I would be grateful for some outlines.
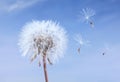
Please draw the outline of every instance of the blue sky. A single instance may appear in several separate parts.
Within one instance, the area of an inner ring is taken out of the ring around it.
[[[19,51],[18,42],[19,36],[21,29],[24,24],[33,20],[51,20],[59,22],[67,31],[69,40],[68,47],[68,48],[64,57],[64,58],[60,59],[55,65],[47,67],[48,71],[49,78],[49,82],[120,82],[120,47],[120,9],[119,11],[120,5],[120,1],[118,0],[1,0],[0,5],[0,38],[1,36],[0,45],[0,67],[0,82],[41,82],[39,81],[44,82],[44,79],[43,68],[39,68],[37,62],[35,62],[31,64],[28,58],[24,57],[22,57],[20,52]],[[90,8],[95,10],[96,14],[94,17],[95,28],[91,28],[89,24],[79,22],[79,17],[80,11],[84,8]],[[77,32],[81,34],[83,38],[90,41],[90,45],[81,47],[81,52],[82,53],[78,54],[77,49],[79,46],[74,39],[73,40],[75,34],[77,34]],[[103,57],[102,52],[106,51],[106,53]],[[106,50],[106,45],[108,49]]]

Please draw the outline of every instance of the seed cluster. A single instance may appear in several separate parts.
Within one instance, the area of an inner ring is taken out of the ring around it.
[[[37,56],[38,55],[42,55],[42,56],[46,55],[47,52],[52,49],[55,45],[54,45],[52,37],[48,36],[47,37],[43,36],[38,36],[33,39],[34,43],[33,45],[35,50],[36,50],[35,53],[36,53],[31,59],[32,62]],[[48,59],[48,61],[51,65],[52,63],[50,61],[49,57]]]

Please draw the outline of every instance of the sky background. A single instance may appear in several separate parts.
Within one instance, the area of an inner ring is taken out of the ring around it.
[[[36,61],[31,64],[28,58],[24,57],[21,56],[18,45],[19,35],[23,25],[33,20],[51,20],[59,22],[62,27],[63,25],[64,29],[66,29],[68,36],[69,39],[68,46],[67,50],[64,56],[64,58],[61,58],[56,64],[52,66],[48,65],[47,70],[48,68],[49,82],[120,82],[120,0],[0,0],[0,55],[0,82],[44,82],[44,78],[43,67],[39,68],[37,63]],[[90,8],[95,10],[96,14],[94,17],[95,28],[91,28],[89,24],[79,22],[79,17],[80,11],[84,8]],[[79,45],[74,39],[74,35],[80,33],[84,39],[90,41],[89,45],[84,46],[84,44],[81,48],[81,52],[82,53],[78,54],[77,49]],[[102,53],[104,52],[106,53],[103,57]]]

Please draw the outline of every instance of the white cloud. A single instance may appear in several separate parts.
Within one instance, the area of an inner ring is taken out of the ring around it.
[[[17,10],[23,9],[31,6],[35,4],[40,1],[46,1],[44,0],[19,0],[15,1],[12,3],[7,2],[7,1],[2,4],[1,2],[0,10],[10,12]]]

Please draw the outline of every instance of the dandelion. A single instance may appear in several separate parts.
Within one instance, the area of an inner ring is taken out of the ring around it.
[[[82,35],[80,34],[76,34],[74,40],[75,38],[75,42],[76,40],[79,45],[79,48],[77,49],[79,54],[80,54],[81,46],[86,45],[88,45],[90,41],[83,39]]]
[[[42,62],[43,64],[45,78],[45,81],[48,82],[48,77],[46,68],[46,64],[48,63],[52,65],[58,58],[62,57],[66,48],[67,40],[66,31],[58,24],[52,21],[31,21],[33,22],[28,23],[24,26],[23,27],[22,32],[21,32],[19,41],[20,51],[21,51],[23,56],[29,55],[31,58],[31,62],[35,60],[38,56],[39,58],[38,63],[40,67]]]
[[[89,8],[84,8],[86,9],[82,9],[82,11],[80,13],[79,19],[83,22],[89,23],[91,27],[94,27],[94,23],[92,19],[95,14],[95,11],[94,10]]]

